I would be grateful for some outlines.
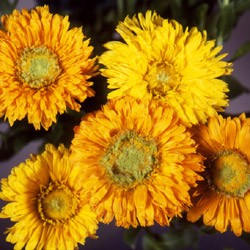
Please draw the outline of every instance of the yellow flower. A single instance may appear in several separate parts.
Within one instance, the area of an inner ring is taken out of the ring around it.
[[[198,220],[202,215],[204,224],[215,227],[219,232],[224,232],[229,228],[233,231],[235,235],[240,236],[243,231],[250,232],[250,164],[250,151],[249,147],[250,143],[250,119],[246,117],[244,113],[238,117],[233,118],[229,117],[225,119],[221,116],[209,119],[208,125],[201,125],[194,128],[194,137],[199,146],[197,150],[207,158],[205,162],[206,168],[204,172],[204,177],[205,181],[200,182],[193,192],[193,206],[188,214],[188,220],[193,222]]]
[[[9,203],[2,208],[0,215],[1,218],[10,218],[15,224],[5,232],[8,233],[6,240],[11,243],[15,244],[14,250],[28,249],[31,250],[49,250],[53,249],[68,250],[72,250],[76,248],[78,243],[84,244],[85,238],[89,236],[94,237],[97,227],[96,215],[91,210],[83,191],[82,186],[82,182],[79,173],[79,168],[73,166],[70,160],[69,151],[61,145],[56,149],[48,143],[45,150],[41,155],[33,156],[25,162],[14,168],[13,168],[9,177],[1,180],[1,187],[0,198]]]
[[[101,70],[103,76],[107,77],[108,84],[108,88],[112,89],[108,96],[109,99],[129,95],[134,97],[143,99],[148,98],[155,98],[167,103],[175,109],[180,117],[188,126],[206,121],[208,117],[216,116],[218,111],[223,111],[228,102],[226,94],[228,87],[226,83],[218,78],[223,75],[231,73],[231,64],[221,60],[227,54],[217,55],[222,48],[221,46],[215,47],[215,41],[207,41],[207,35],[205,31],[202,33],[195,28],[182,30],[184,29],[178,22],[161,18],[155,12],[147,11],[145,17],[141,13],[131,19],[128,17],[117,26],[117,31],[124,40],[124,42],[118,41],[111,41],[105,44],[107,50],[100,57],[100,63],[106,66]]]
[[[16,10],[10,15],[1,16],[4,30],[0,31],[0,117],[4,116],[8,120],[11,126],[17,120],[21,120],[26,117],[29,123],[33,124],[36,129],[40,129],[41,124],[47,130],[56,120],[56,115],[64,113],[67,107],[78,111],[80,108],[78,101],[83,102],[86,98],[94,95],[94,91],[91,88],[92,83],[88,80],[96,71],[95,60],[89,58],[93,49],[89,44],[89,40],[83,40],[85,37],[80,28],[74,28],[69,30],[69,24],[68,17],[64,17],[57,15],[52,15],[49,11],[48,5],[43,7],[37,7],[29,12],[25,9],[20,12]]]
[[[197,155],[194,141],[190,138],[190,134],[182,124],[172,108],[160,105],[154,100],[139,101],[130,97],[126,97],[121,99],[111,100],[100,110],[85,117],[75,129],[75,135],[71,146],[73,163],[81,167],[84,181],[84,187],[90,198],[90,203],[100,220],[105,223],[110,223],[114,218],[117,226],[127,227],[148,226],[153,225],[155,221],[161,225],[168,225],[173,216],[181,216],[182,211],[187,210],[190,205],[189,189],[196,185],[196,181],[202,179],[198,173],[204,168],[200,165],[201,156]]]

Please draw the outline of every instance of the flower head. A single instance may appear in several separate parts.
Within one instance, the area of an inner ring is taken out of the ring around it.
[[[100,63],[106,66],[101,70],[103,75],[107,77],[108,84],[108,88],[112,89],[108,96],[109,99],[129,95],[134,97],[143,99],[148,98],[154,98],[167,103],[175,109],[180,117],[188,126],[206,121],[208,117],[214,116],[228,104],[226,93],[228,90],[228,85],[217,77],[231,73],[231,64],[220,60],[226,56],[225,54],[219,55],[218,54],[222,48],[221,46],[215,47],[215,41],[208,41],[206,32],[201,33],[195,28],[182,30],[184,29],[178,22],[161,18],[155,12],[147,11],[145,17],[141,13],[131,19],[128,17],[117,26],[117,31],[124,40],[124,42],[118,41],[112,41],[105,44],[107,50],[100,56]]]
[[[188,219],[193,222],[203,216],[204,224],[215,227],[219,232],[224,232],[229,228],[238,236],[242,234],[242,231],[250,232],[250,217],[249,213],[250,209],[250,153],[249,147],[250,143],[250,119],[246,117],[244,113],[238,117],[233,118],[229,117],[224,119],[220,116],[216,118],[210,118],[207,125],[200,125],[194,128],[194,138],[199,145],[197,151],[207,158],[205,162],[206,168],[203,175],[204,181],[199,182],[198,186],[193,190],[193,206],[188,213]]]
[[[78,168],[72,166],[68,150],[61,145],[56,150],[52,145],[48,144],[45,151],[41,155],[33,156],[25,162],[14,168],[13,168],[9,177],[1,180],[1,185],[0,198],[8,203],[1,209],[0,218],[10,218],[15,224],[5,232],[9,234],[6,240],[14,244],[16,250],[23,249],[36,250],[40,249],[48,250],[52,249],[69,250],[74,250],[78,243],[83,244],[86,237],[95,235],[97,224],[96,215],[92,212],[84,194]]]
[[[56,115],[64,113],[67,107],[78,111],[80,107],[78,101],[82,102],[88,97],[93,96],[94,92],[91,88],[92,83],[88,79],[96,72],[95,59],[89,59],[93,49],[89,44],[89,40],[83,40],[85,37],[80,28],[68,29],[70,24],[67,16],[52,15],[49,11],[48,6],[43,7],[37,7],[29,12],[25,9],[20,12],[16,10],[11,14],[2,16],[2,21],[4,30],[0,31],[0,82],[1,86],[0,91],[0,117],[4,116],[8,120],[11,126],[17,120],[21,120],[26,117],[29,123],[33,124],[36,129],[40,129],[41,124],[46,130],[51,126],[52,122],[56,122]]]
[[[198,172],[202,171],[201,158],[196,152],[194,141],[190,138],[190,134],[182,124],[172,108],[164,106],[153,100],[140,101],[130,97],[126,97],[121,99],[111,100],[100,110],[85,117],[75,129],[75,135],[72,141],[72,160],[82,168],[82,174],[84,181],[84,187],[90,198],[90,203],[100,220],[105,223],[110,223],[115,217],[116,225],[126,227],[148,226],[153,225],[155,221],[161,225],[168,225],[172,217],[178,216],[191,205],[188,190],[196,185],[196,181],[201,179]]]

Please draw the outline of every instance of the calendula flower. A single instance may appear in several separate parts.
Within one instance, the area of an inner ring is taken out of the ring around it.
[[[188,220],[194,222],[203,216],[204,225],[213,226],[220,232],[224,232],[229,228],[233,231],[235,235],[240,236],[243,231],[250,232],[250,164],[250,151],[249,147],[250,143],[250,119],[246,117],[244,113],[237,117],[233,118],[229,117],[225,119],[221,116],[209,119],[208,124],[199,126],[194,128],[194,137],[199,145],[197,150],[207,158],[205,162],[206,168],[204,172],[204,181],[200,182],[193,193],[193,206],[188,213]]]
[[[83,192],[81,179],[79,176],[79,168],[75,167],[71,164],[69,153],[61,144],[58,149],[49,144],[41,155],[33,156],[18,166],[13,168],[10,175],[6,178],[1,180],[1,185],[0,198],[8,203],[1,209],[0,218],[10,218],[15,224],[6,231],[7,235],[6,241],[15,244],[14,249],[17,250],[25,249],[34,250],[49,250],[53,249],[68,250],[76,249],[78,243],[84,244],[85,238],[89,236],[94,237],[97,227],[97,222],[95,213],[91,210]]]
[[[197,28],[185,29],[177,22],[173,20],[164,19],[154,12],[147,11],[145,17],[140,13],[132,18],[126,17],[125,20],[118,25],[116,30],[124,41],[111,41],[105,44],[107,50],[100,56],[100,63],[105,66],[101,70],[103,76],[107,77],[108,88],[112,89],[107,98],[111,99],[127,95],[143,99],[147,98],[151,99],[154,98],[168,104],[175,109],[180,117],[188,126],[206,121],[208,117],[216,116],[218,111],[223,111],[224,107],[228,105],[227,95],[228,87],[226,83],[218,78],[231,72],[231,64],[221,60],[226,54],[217,55],[222,50],[222,46],[215,46],[215,41],[207,40],[207,35],[205,31],[203,33],[199,32]]]
[[[96,70],[95,59],[89,59],[93,49],[89,44],[89,40],[86,40],[81,28],[77,28],[69,29],[70,24],[67,16],[63,17],[57,14],[53,15],[49,12],[48,5],[43,7],[37,7],[29,12],[25,9],[21,12],[14,10],[12,14],[2,16],[2,22],[4,30],[0,30],[0,116],[8,120],[11,126],[17,120],[21,120],[26,117],[29,123],[33,124],[36,129],[40,129],[41,124],[47,130],[56,120],[56,115],[64,113],[67,107],[77,111],[81,108],[79,102],[83,102],[86,98],[94,95],[89,78],[94,75]]]
[[[196,186],[196,180],[202,180],[198,172],[202,171],[201,158],[196,152],[196,148],[190,134],[182,124],[172,108],[160,105],[154,100],[139,101],[130,97],[126,97],[121,99],[111,100],[95,113],[88,114],[75,129],[75,135],[72,141],[71,150],[74,164],[82,167],[82,174],[86,191],[90,198],[90,203],[97,215],[99,220],[105,223],[110,223],[114,218],[117,226],[127,227],[148,226],[153,225],[155,221],[161,225],[168,225],[172,217],[178,216],[191,205],[189,193],[190,187]]]

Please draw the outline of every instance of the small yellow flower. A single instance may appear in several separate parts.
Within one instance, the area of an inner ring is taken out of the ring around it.
[[[188,126],[206,121],[208,117],[216,116],[218,111],[223,111],[224,107],[228,105],[228,100],[226,94],[228,87],[226,83],[218,78],[221,76],[231,73],[231,64],[221,60],[226,54],[218,55],[222,47],[215,47],[215,41],[208,41],[206,32],[201,33],[195,28],[182,30],[184,29],[177,21],[164,19],[159,16],[155,12],[147,11],[145,17],[141,13],[131,19],[128,17],[117,26],[117,31],[125,42],[117,41],[111,41],[105,44],[107,50],[100,57],[100,62],[105,67],[101,69],[103,76],[107,77],[108,87],[112,90],[107,97],[111,99],[127,95],[142,99],[149,98],[157,99],[172,106],[177,112],[180,117]]]
[[[33,156],[18,166],[13,168],[10,175],[6,178],[1,180],[1,187],[0,198],[8,203],[1,209],[0,218],[10,218],[15,224],[6,231],[8,234],[6,240],[11,243],[15,244],[14,250],[28,249],[31,250],[49,250],[53,249],[68,250],[73,250],[77,247],[77,243],[84,244],[85,238],[89,236],[93,237],[97,229],[97,221],[95,213],[91,210],[82,187],[82,181],[79,174],[80,169],[72,165],[70,160],[69,151],[61,144],[57,150],[51,145],[47,143],[45,151],[41,155]]]
[[[92,83],[88,80],[96,72],[95,59],[89,59],[93,49],[89,44],[80,28],[74,28],[69,30],[69,24],[68,17],[64,17],[57,15],[52,15],[49,11],[48,5],[43,7],[37,7],[29,12],[25,9],[20,12],[16,10],[10,15],[1,16],[4,29],[0,31],[0,117],[7,118],[11,126],[17,120],[21,120],[27,117],[29,123],[33,124],[36,129],[40,129],[41,124],[47,130],[56,120],[56,115],[64,113],[67,107],[78,111],[80,107],[79,101],[83,102],[86,98],[94,95],[94,91],[91,88]]]
[[[153,225],[155,221],[161,225],[169,225],[169,221],[175,216],[178,216],[191,205],[189,193],[190,187],[196,186],[196,180],[202,180],[198,172],[202,171],[201,158],[196,152],[196,148],[190,134],[182,124],[172,108],[164,106],[153,100],[140,101],[130,97],[126,97],[121,99],[111,100],[100,110],[85,117],[75,129],[75,135],[71,146],[73,163],[81,167],[84,181],[84,187],[90,198],[90,203],[100,220],[105,223],[110,223],[114,218],[117,226],[127,227],[148,226]]]
[[[221,116],[209,119],[208,125],[200,125],[194,128],[194,138],[199,145],[197,151],[207,158],[205,162],[206,168],[204,172],[204,181],[200,182],[197,187],[193,190],[193,206],[188,213],[188,220],[193,222],[198,220],[202,215],[204,224],[215,227],[219,232],[224,232],[229,228],[233,231],[235,235],[240,236],[243,231],[250,232],[250,152],[249,148],[250,142],[250,119],[246,117],[244,113],[238,117],[233,118],[229,117],[225,119]]]

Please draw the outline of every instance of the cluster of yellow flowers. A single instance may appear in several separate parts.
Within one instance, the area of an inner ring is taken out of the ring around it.
[[[62,144],[57,148],[47,143],[44,153],[33,155],[23,163],[13,168],[9,177],[1,180],[0,198],[7,202],[0,214],[0,218],[10,218],[15,224],[7,230],[7,240],[15,245],[15,249],[48,249],[73,250],[88,237],[96,237],[98,223],[109,223],[115,219],[116,225],[125,228],[158,224],[169,227],[172,218],[186,214],[189,221],[194,222],[203,216],[204,224],[215,227],[219,232],[225,232],[229,227],[238,237],[243,231],[250,232],[250,119],[243,114],[234,118],[223,118],[220,114],[228,104],[227,94],[228,86],[219,77],[231,73],[232,65],[222,60],[226,55],[219,55],[221,48],[216,46],[214,41],[208,41],[205,32],[201,33],[195,28],[185,30],[176,21],[164,19],[151,10],[126,19],[116,27],[121,41],[111,41],[105,44],[106,51],[98,57],[90,58],[93,50],[80,28],[69,29],[69,18],[51,14],[47,5],[30,10],[16,11],[2,17],[3,29],[0,34],[0,115],[12,125],[15,121],[25,118],[38,130],[42,126],[46,131],[56,120],[56,116],[65,112],[67,108],[78,111],[86,98],[95,95],[90,78],[99,73],[106,77],[109,89],[108,102],[95,112],[88,113],[74,130],[74,136],[69,150]]]

